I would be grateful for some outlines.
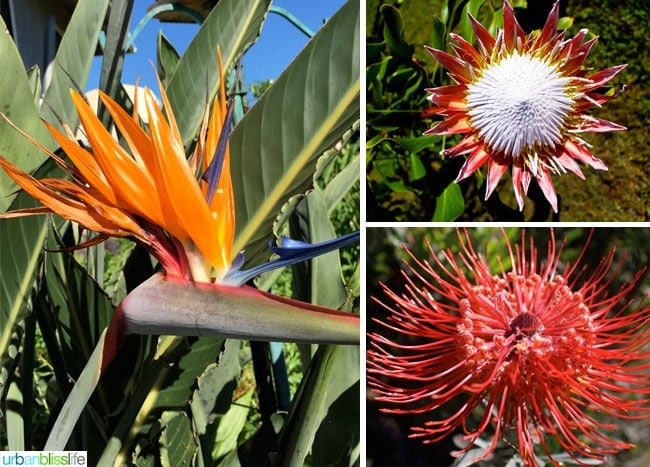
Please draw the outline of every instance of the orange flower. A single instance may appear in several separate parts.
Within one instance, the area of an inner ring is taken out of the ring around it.
[[[167,273],[202,282],[220,281],[231,266],[235,218],[228,149],[217,156],[224,158],[213,162],[222,165],[219,179],[210,202],[205,199],[210,187],[197,179],[212,165],[219,138],[226,120],[226,101],[222,62],[219,53],[220,92],[212,107],[211,116],[207,105],[204,119],[194,153],[187,159],[178,128],[163,86],[159,83],[166,119],[150,89],[144,89],[144,105],[148,119],[148,131],[139,125],[137,95],[134,104],[132,117],[105,93],[99,95],[128,146],[128,150],[119,145],[97,117],[83,97],[72,90],[72,97],[92,152],[79,145],[68,128],[66,136],[46,122],[46,127],[73,163],[69,164],[25,134],[29,140],[55,160],[70,176],[71,180],[51,179],[37,180],[0,156],[0,165],[19,186],[43,204],[41,208],[10,212],[1,217],[10,217],[51,212],[101,234],[101,239],[107,236],[130,237],[143,244],[161,263]]]

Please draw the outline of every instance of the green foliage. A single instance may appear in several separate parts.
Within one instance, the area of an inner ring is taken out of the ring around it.
[[[127,239],[112,239],[99,246],[73,252],[74,246],[90,237],[57,218],[44,216],[0,220],[0,448],[42,449],[55,419],[70,433],[50,433],[50,445],[88,451],[93,465],[266,465],[285,458],[300,466],[305,459],[314,465],[330,464],[334,458],[352,466],[359,458],[359,348],[285,346],[292,407],[289,412],[261,413],[258,397],[267,379],[255,380],[249,343],[221,338],[160,336],[130,336],[104,376],[99,379],[104,335],[116,304],[153,271],[150,257]],[[359,19],[358,2],[348,2],[317,34],[281,77],[268,84],[268,90],[232,132],[231,152],[237,208],[237,240],[252,264],[269,259],[266,243],[276,232],[289,232],[290,218],[299,218],[296,237],[318,242],[359,229],[359,47]],[[217,45],[229,70],[260,33],[270,1],[219,1],[182,57],[162,34],[158,39],[158,68],[188,147],[195,138],[207,95],[213,97],[218,86]],[[0,75],[0,99],[9,118],[37,140],[54,150],[39,117],[57,124],[57,114],[73,128],[76,120],[68,93],[73,81],[83,87],[108,2],[94,9],[80,2],[61,44],[55,64],[55,84],[45,91],[46,104],[38,106],[39,70],[25,71],[10,36],[0,36],[0,60],[9,74]],[[359,246],[326,255],[302,267],[284,271],[274,289],[321,305],[359,312]],[[2,120],[0,124],[0,153],[38,178],[61,175],[42,153]],[[6,198],[16,187],[0,174],[1,211],[35,205],[25,193]],[[66,399],[84,409],[78,424],[75,414],[58,412]],[[349,429],[331,430],[338,418]],[[106,89],[118,89],[117,82],[109,82]],[[111,59],[118,63],[122,50]]]
[[[649,220],[650,178],[650,138],[647,127],[650,122],[650,92],[646,83],[650,78],[650,11],[646,2],[639,0],[620,2],[609,0],[588,1],[576,0],[568,3],[566,12],[574,18],[574,24],[570,32],[574,33],[580,28],[587,27],[591,34],[599,36],[598,42],[591,52],[586,65],[597,70],[624,63],[629,66],[615,79],[614,86],[618,90],[626,84],[626,89],[619,97],[593,112],[595,116],[627,126],[627,131],[610,134],[592,134],[584,138],[593,146],[595,155],[605,161],[608,167],[608,172],[591,171],[585,181],[578,184],[572,183],[569,177],[561,177],[557,179],[558,192],[564,193],[563,204],[566,219],[589,221],[601,220],[616,221],[645,221]]]

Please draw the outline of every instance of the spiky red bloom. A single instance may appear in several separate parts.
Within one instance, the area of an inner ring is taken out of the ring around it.
[[[574,263],[561,265],[560,257],[564,243],[557,249],[553,233],[550,238],[545,262],[540,262],[533,241],[522,234],[521,245],[507,244],[512,267],[507,272],[500,258],[498,271],[492,271],[484,257],[476,252],[467,232],[459,233],[460,251],[456,256],[450,249],[438,253],[429,245],[431,260],[424,261],[411,257],[415,265],[407,265],[404,291],[395,292],[384,286],[386,300],[375,299],[390,312],[385,321],[378,321],[387,332],[371,333],[367,355],[368,383],[388,413],[434,413],[444,407],[455,412],[446,418],[428,421],[422,426],[413,427],[411,437],[423,438],[424,442],[437,442],[462,427],[469,448],[492,423],[494,438],[482,459],[492,453],[499,439],[516,437],[520,456],[529,465],[536,466],[533,448],[538,442],[550,457],[548,437],[556,438],[571,457],[597,459],[633,445],[610,438],[604,431],[615,427],[598,420],[595,411],[621,418],[636,418],[649,410],[650,370],[650,308],[624,300],[644,271],[613,295],[607,293],[612,278],[620,271],[621,263],[614,264],[614,250],[607,253],[593,271],[580,264],[586,248]],[[481,406],[480,421],[474,425],[470,416]]]
[[[578,137],[577,133],[625,130],[623,126],[588,115],[584,111],[613,99],[615,95],[604,94],[599,90],[627,65],[619,65],[591,74],[583,65],[598,37],[583,42],[589,32],[582,28],[574,38],[565,39],[565,32],[558,32],[558,2],[553,8],[541,32],[526,35],[516,20],[512,7],[504,1],[503,17],[504,25],[494,37],[470,15],[471,25],[478,42],[478,50],[458,34],[450,34],[455,55],[427,47],[430,54],[445,67],[456,84],[429,89],[428,99],[436,106],[426,113],[436,113],[447,118],[424,133],[439,135],[465,134],[460,142],[443,153],[450,156],[469,155],[456,180],[466,179],[480,167],[487,164],[486,199],[491,195],[505,171],[511,169],[514,191],[520,210],[524,205],[522,192],[527,192],[531,179],[535,178],[553,209],[557,213],[557,196],[549,172],[564,173],[568,170],[585,179],[578,163],[585,163],[596,169],[608,170],[603,162],[591,154],[588,144]]]

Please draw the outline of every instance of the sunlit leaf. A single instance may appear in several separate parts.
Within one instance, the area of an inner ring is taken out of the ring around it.
[[[0,75],[0,111],[16,125],[34,138],[46,145],[53,145],[45,126],[41,123],[39,113],[34,101],[34,85],[30,83],[22,60],[10,35],[3,32],[7,28],[4,22],[0,17],[0,56],[2,60],[2,71]],[[24,170],[32,172],[45,160],[47,156],[34,148],[33,144],[28,141],[5,121],[5,119],[0,117],[0,154],[8,160]],[[0,212],[4,212],[13,200],[18,186],[0,169]],[[2,342],[0,339],[0,352]]]
[[[173,73],[180,59],[179,54],[171,43],[161,31],[158,33],[157,48],[157,62],[158,74],[163,83],[167,86],[169,78]]]
[[[463,213],[465,206],[464,201],[460,187],[457,183],[450,183],[440,195],[436,199],[436,206],[432,220],[435,222],[446,222],[453,221]]]
[[[169,80],[167,93],[176,118],[185,147],[189,147],[199,128],[207,100],[215,96],[219,84],[218,77],[217,46],[221,52],[225,69],[232,69],[237,59],[257,38],[267,11],[270,5],[270,0],[221,0],[215,6],[182,56]]]
[[[78,120],[75,108],[70,95],[70,90],[76,86],[84,91],[98,43],[98,38],[104,23],[104,18],[110,0],[96,0],[91,2],[77,2],[74,12],[71,17],[57,51],[52,69],[52,79],[49,86],[45,91],[44,99],[41,105],[41,114],[48,122],[59,127],[59,119],[73,127]],[[30,131],[19,125],[24,130],[30,135],[34,136]]]
[[[349,1],[326,23],[273,85],[260,99],[233,131],[230,144],[237,217],[237,229],[234,251],[246,250],[247,261],[254,263],[265,261],[270,256],[266,245],[271,235],[271,228],[276,214],[292,195],[304,192],[312,184],[312,175],[319,156],[336,142],[359,118],[360,63],[359,56],[359,2]]]

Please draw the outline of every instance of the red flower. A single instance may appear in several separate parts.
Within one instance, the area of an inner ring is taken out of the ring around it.
[[[390,312],[385,321],[377,320],[387,332],[371,333],[367,356],[368,382],[387,413],[435,413],[441,408],[458,407],[452,415],[414,427],[410,436],[429,442],[440,441],[462,427],[468,444],[463,453],[493,424],[494,434],[492,443],[481,458],[489,457],[500,439],[515,435],[520,455],[527,465],[537,465],[533,448],[538,443],[550,458],[549,437],[555,438],[572,458],[604,459],[605,455],[633,446],[606,435],[605,431],[614,427],[594,415],[596,411],[625,419],[637,418],[649,410],[650,378],[649,326],[650,308],[624,300],[645,270],[640,272],[615,294],[607,294],[612,279],[620,270],[622,263],[614,264],[614,250],[607,253],[593,271],[581,265],[589,240],[573,265],[560,261],[564,243],[558,249],[552,231],[545,262],[541,262],[532,240],[522,233],[521,245],[512,246],[505,235],[510,258],[497,258],[498,271],[492,271],[487,260],[475,251],[467,232],[459,233],[460,251],[456,255],[449,249],[438,253],[429,245],[431,260],[418,260],[409,252],[413,261],[403,274],[407,283],[403,291],[395,292],[384,286],[386,300],[378,302]],[[480,420],[474,425],[467,419],[480,407]]]

